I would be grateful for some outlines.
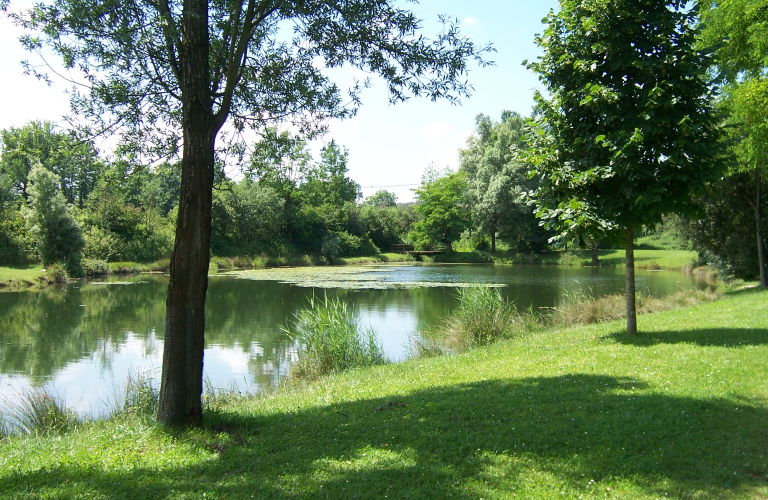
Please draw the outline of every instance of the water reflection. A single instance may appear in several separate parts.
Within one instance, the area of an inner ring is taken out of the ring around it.
[[[0,294],[0,396],[27,386],[49,384],[80,411],[95,413],[109,404],[129,372],[151,373],[157,380],[162,356],[167,277],[144,276],[115,284],[87,283],[39,292],[8,292]],[[209,288],[206,315],[205,375],[214,387],[235,387],[253,392],[274,384],[287,375],[296,355],[294,342],[281,330],[312,294],[347,300],[364,325],[374,326],[389,358],[400,361],[405,355],[408,336],[438,322],[455,305],[455,291],[450,287],[403,289],[368,289],[364,290],[303,288],[277,282],[211,277]],[[622,292],[624,283],[622,270],[554,267],[402,266],[395,268],[400,281],[483,282],[506,284],[500,291],[521,308],[552,306],[565,290],[579,290],[596,295]],[[638,272],[637,285],[642,292],[660,296],[697,285],[692,278],[676,273]]]

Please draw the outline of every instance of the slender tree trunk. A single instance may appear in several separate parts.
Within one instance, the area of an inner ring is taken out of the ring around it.
[[[206,0],[184,0],[182,18],[183,39],[180,54],[182,78],[183,146],[182,175],[175,245],[170,264],[170,279],[167,297],[166,324],[158,418],[161,423],[174,426],[185,425],[199,425],[202,420],[202,382],[205,321],[204,314],[210,256],[211,217],[215,132],[209,89],[208,5]]]
[[[599,264],[598,251],[598,247],[599,241],[593,239],[592,242],[592,258],[591,265],[598,268]]]
[[[630,227],[625,230],[626,264],[626,297],[627,319],[627,335],[635,335],[637,332],[635,290],[634,248],[633,247],[633,229]]]
[[[491,231],[491,253],[495,253],[496,251],[496,233],[495,231]]]
[[[765,251],[761,225],[761,169],[759,166],[756,170],[756,202],[755,207],[756,227],[758,248],[758,252],[760,272],[760,279],[761,287],[764,289],[768,288],[768,279],[766,276]]]

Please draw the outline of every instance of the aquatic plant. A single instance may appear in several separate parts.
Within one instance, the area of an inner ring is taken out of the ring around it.
[[[321,300],[313,296],[309,298],[309,306],[296,313],[294,323],[282,329],[297,343],[299,351],[299,360],[292,370],[292,375],[298,378],[315,378],[329,373],[346,370],[351,368],[387,363],[383,349],[376,337],[376,332],[371,328],[362,328],[354,314],[350,311],[347,303],[337,299],[330,300],[326,296]]]

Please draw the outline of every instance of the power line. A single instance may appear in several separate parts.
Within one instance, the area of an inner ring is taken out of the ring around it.
[[[412,184],[393,185],[385,186],[366,186],[362,187],[362,189],[381,188],[388,188],[403,187],[416,186],[420,185],[419,183],[416,183]]]

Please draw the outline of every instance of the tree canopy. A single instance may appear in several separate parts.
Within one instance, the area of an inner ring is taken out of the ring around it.
[[[529,150],[523,156],[534,165],[532,172],[542,180],[534,195],[540,217],[563,234],[620,240],[622,236],[627,246],[628,333],[634,333],[634,279],[631,232],[642,224],[657,224],[665,213],[696,213],[695,195],[703,193],[706,182],[720,174],[722,166],[719,155],[720,121],[712,106],[713,97],[707,72],[710,63],[706,54],[696,49],[695,11],[678,8],[678,2],[647,0],[563,0],[559,13],[549,12],[545,31],[535,39],[545,54],[527,66],[539,75],[550,96],[536,93],[536,117]]]

